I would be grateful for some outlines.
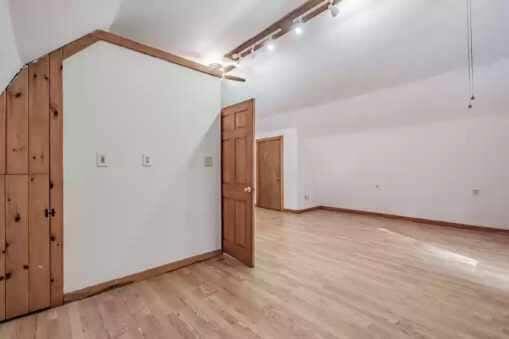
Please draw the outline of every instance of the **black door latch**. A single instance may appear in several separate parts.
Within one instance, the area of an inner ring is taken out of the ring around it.
[[[51,217],[55,217],[56,214],[55,209],[51,208],[49,209],[45,209],[45,217],[47,218]]]

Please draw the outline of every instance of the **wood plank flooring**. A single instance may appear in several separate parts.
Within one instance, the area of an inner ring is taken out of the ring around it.
[[[227,256],[198,264],[146,281],[127,286],[81,301],[5,323],[0,326],[0,339],[36,338],[66,339],[77,338],[394,338],[509,338],[509,234],[463,230],[374,217],[318,211],[297,215],[257,209],[256,269],[249,269]]]

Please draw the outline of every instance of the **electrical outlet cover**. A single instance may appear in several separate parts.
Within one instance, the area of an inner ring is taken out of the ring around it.
[[[108,167],[108,159],[106,155],[107,154],[101,153],[96,153],[96,166],[100,168],[104,168]]]
[[[152,167],[152,158],[151,156],[147,154],[143,154],[142,159],[142,165],[145,167]]]

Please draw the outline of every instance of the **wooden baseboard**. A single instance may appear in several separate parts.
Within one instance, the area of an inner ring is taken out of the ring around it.
[[[297,210],[293,209],[285,209],[282,211],[295,214],[301,214],[307,212],[308,212],[316,210],[321,209],[321,206],[317,206],[313,207],[304,209]]]
[[[222,249],[198,255],[161,266],[147,270],[124,277],[116,279],[68,293],[64,294],[64,302],[66,303],[83,299],[116,288],[147,279],[188,266],[192,264],[207,260],[221,255]]]
[[[320,206],[319,209],[324,210],[345,213],[382,217],[386,218],[403,220],[417,223],[421,223],[442,226],[458,228],[478,231],[489,232],[496,232],[505,233],[509,232],[509,230],[500,229],[490,226],[484,226],[465,224],[430,219],[413,217],[404,216],[398,215],[379,212],[360,210],[349,209],[334,207],[324,206]]]

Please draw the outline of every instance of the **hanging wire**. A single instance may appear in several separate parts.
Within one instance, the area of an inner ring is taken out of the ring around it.
[[[472,103],[475,99],[475,75],[473,45],[473,34],[472,11],[472,4],[471,0],[466,0],[467,24],[467,56],[468,70],[469,92],[469,102],[468,107],[470,110],[473,106]]]

